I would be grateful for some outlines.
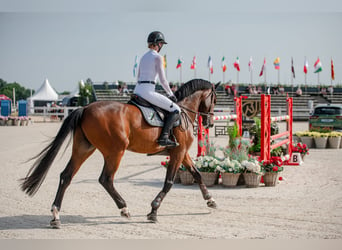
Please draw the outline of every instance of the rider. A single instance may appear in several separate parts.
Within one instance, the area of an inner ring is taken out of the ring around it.
[[[157,141],[160,146],[173,147],[179,146],[177,143],[169,139],[171,129],[173,128],[173,124],[179,119],[180,107],[176,104],[177,100],[169,86],[169,84],[165,76],[163,65],[163,58],[159,53],[164,44],[167,44],[163,35],[160,31],[155,31],[150,33],[147,40],[149,51],[144,54],[140,61],[138,73],[137,77],[138,81],[134,90],[134,93],[150,102],[150,103],[159,107],[169,112],[164,121],[164,126],[160,136]],[[158,76],[160,82],[168,97],[165,96],[155,91],[155,85]]]

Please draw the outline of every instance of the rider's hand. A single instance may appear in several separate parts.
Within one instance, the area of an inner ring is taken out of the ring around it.
[[[176,103],[177,102],[177,98],[173,95],[168,97],[171,101],[172,101]]]

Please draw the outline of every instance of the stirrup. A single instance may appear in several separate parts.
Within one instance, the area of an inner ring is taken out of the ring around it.
[[[179,143],[175,141],[173,141],[168,138],[161,138],[163,139],[158,139],[157,142],[160,146],[166,147],[170,147],[173,148],[179,146]]]

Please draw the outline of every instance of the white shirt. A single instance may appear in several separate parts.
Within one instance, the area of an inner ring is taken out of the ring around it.
[[[144,54],[140,61],[138,73],[138,82],[141,81],[152,81],[156,82],[158,77],[162,86],[166,92],[168,96],[173,95],[173,93],[170,88],[169,85],[168,81],[166,80],[165,73],[163,67],[163,60],[162,56],[156,51],[151,49],[149,51]]]

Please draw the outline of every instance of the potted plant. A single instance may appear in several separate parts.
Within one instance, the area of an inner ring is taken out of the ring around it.
[[[218,174],[219,172],[217,168],[218,167],[220,166],[219,161],[216,157],[207,155],[203,156],[200,156],[196,158],[194,162],[197,169],[201,172],[202,180],[205,185],[209,187],[214,185],[218,178]]]
[[[230,160],[228,156],[222,161],[220,162],[219,171],[221,172],[222,180],[222,185],[226,187],[232,187],[236,186],[239,178],[244,169],[239,161],[235,160]]]
[[[315,145],[317,149],[325,149],[327,144],[328,134],[323,132],[324,133],[318,132],[312,132],[313,137],[314,139]]]
[[[263,178],[265,186],[275,186],[277,183],[278,177],[278,173],[284,170],[283,169],[282,164],[283,166],[283,157],[272,156],[270,160],[268,161],[262,161],[261,164],[262,172],[263,170],[264,174]]]
[[[333,131],[328,134],[328,148],[332,148],[336,149],[340,148],[341,140],[341,134],[342,134],[341,132],[337,132]]]
[[[292,152],[297,152],[301,154],[302,161],[303,159],[304,161],[304,157],[309,154],[309,147],[307,147],[307,145],[301,142],[297,142],[299,143],[293,143],[292,146]]]
[[[260,181],[263,174],[260,163],[258,160],[253,157],[249,157],[249,159],[247,160],[242,161],[241,164],[244,169],[243,175],[245,182],[246,186],[250,188],[254,188],[259,187]]]
[[[307,147],[312,148],[313,148],[314,144],[313,136],[312,135],[310,131],[297,131],[295,134],[296,136],[300,138],[300,140],[302,143],[307,145]]]

